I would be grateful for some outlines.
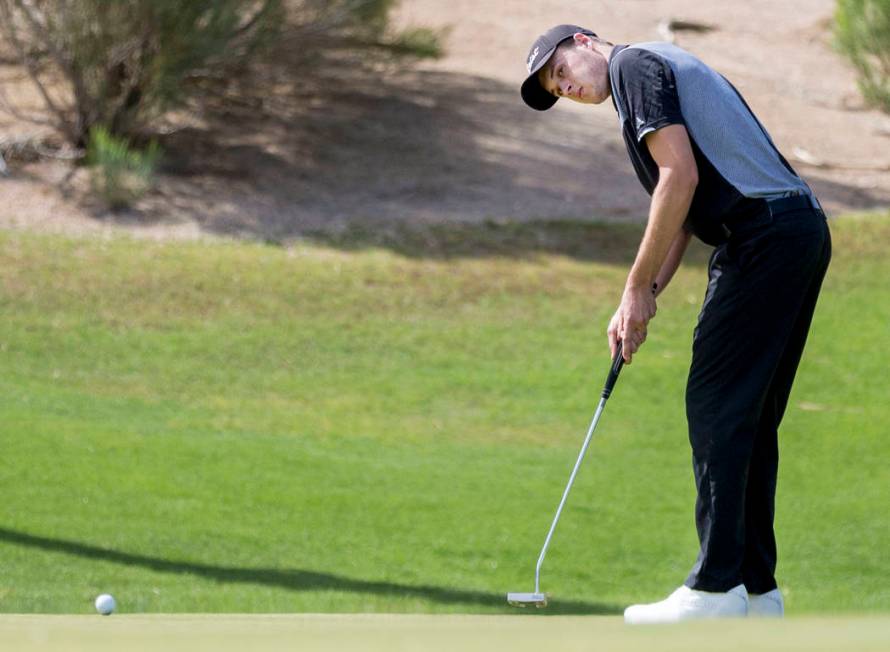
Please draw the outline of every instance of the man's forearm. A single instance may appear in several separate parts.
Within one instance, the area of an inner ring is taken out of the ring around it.
[[[677,237],[686,218],[696,186],[695,179],[670,169],[662,169],[659,181],[653,193],[648,223],[635,260],[627,279],[627,288],[636,290],[652,288]]]
[[[661,268],[656,277],[655,284],[655,293],[656,297],[660,295],[668,285],[679,266],[691,239],[692,235],[681,227],[676,236],[668,252],[665,260]]]

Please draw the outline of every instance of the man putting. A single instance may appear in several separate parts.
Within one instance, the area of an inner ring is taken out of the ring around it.
[[[598,38],[594,32],[574,25],[558,25],[538,38],[528,54],[528,76],[521,88],[522,99],[533,109],[548,110],[561,96],[583,104],[599,104],[612,97],[630,159],[642,185],[652,197],[647,226],[618,307],[606,331],[613,357],[620,340],[626,364],[646,341],[648,323],[656,315],[656,297],[668,286],[693,234],[715,248],[709,262],[709,283],[693,337],[692,359],[686,390],[686,408],[697,494],[695,516],[700,545],[698,558],[684,584],[663,601],[631,606],[624,611],[627,623],[659,623],[706,617],[783,615],[783,600],[775,579],[776,547],[773,525],[778,458],[777,430],[783,416],[831,252],[830,235],[823,212],[811,190],[786,161],[736,89],[726,79],[686,51],[667,43],[613,44]]]

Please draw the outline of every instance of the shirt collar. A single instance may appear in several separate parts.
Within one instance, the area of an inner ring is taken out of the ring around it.
[[[611,52],[608,63],[608,78],[611,91],[610,96],[612,100],[613,106],[618,113],[619,111],[615,97],[614,88],[611,87],[611,82],[612,78],[611,73],[611,65],[617,54],[621,52],[621,51],[629,46],[625,44],[623,45],[615,45]]]

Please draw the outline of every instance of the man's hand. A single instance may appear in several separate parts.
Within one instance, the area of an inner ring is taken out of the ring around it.
[[[614,358],[619,340],[623,342],[623,357],[626,364],[630,364],[634,353],[641,347],[647,336],[648,322],[656,315],[657,307],[654,292],[650,289],[626,287],[621,302],[609,325],[607,332],[612,357]]]

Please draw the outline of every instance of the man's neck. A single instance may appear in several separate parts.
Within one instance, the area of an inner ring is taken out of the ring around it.
[[[603,43],[595,42],[593,44],[594,49],[604,56],[607,62],[610,59],[614,46]]]

